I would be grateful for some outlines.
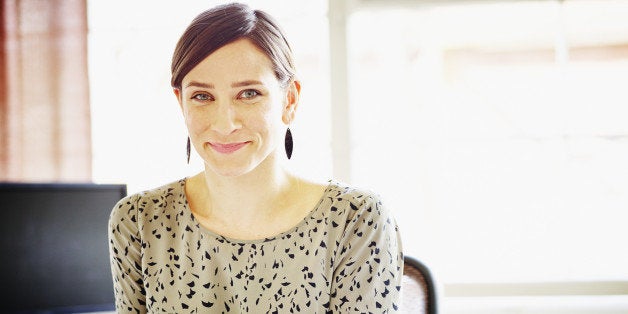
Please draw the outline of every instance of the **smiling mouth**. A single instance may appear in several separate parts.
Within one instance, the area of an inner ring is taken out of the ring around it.
[[[230,154],[235,152],[242,148],[246,145],[250,143],[251,142],[240,142],[236,143],[229,143],[225,144],[215,143],[209,143],[210,146],[216,151],[223,154]]]

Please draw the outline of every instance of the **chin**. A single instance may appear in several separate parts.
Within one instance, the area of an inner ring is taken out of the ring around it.
[[[272,151],[265,154],[239,154],[237,153],[231,156],[226,156],[217,154],[215,155],[209,154],[204,157],[205,169],[221,177],[237,177],[245,175],[255,171],[257,168],[267,168],[273,164],[275,160],[275,157]]]
[[[209,170],[219,176],[226,177],[236,177],[244,175],[251,172],[255,168],[250,165],[238,165],[240,166],[232,165],[226,165],[224,164],[218,165],[215,163],[209,163],[205,162],[205,169]]]

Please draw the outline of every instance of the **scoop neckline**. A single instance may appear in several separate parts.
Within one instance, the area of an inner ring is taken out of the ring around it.
[[[184,209],[190,216],[191,221],[195,224],[198,229],[205,234],[232,244],[260,244],[270,242],[287,237],[289,235],[295,233],[304,225],[313,218],[315,214],[319,211],[323,202],[334,187],[339,185],[334,180],[330,179],[327,181],[327,185],[316,204],[305,217],[292,227],[287,230],[272,236],[256,239],[247,240],[234,238],[222,235],[211,230],[203,226],[196,218],[189,205],[187,194],[185,190],[186,184],[189,177],[186,177],[180,180],[180,188],[183,190],[181,194],[184,200]]]

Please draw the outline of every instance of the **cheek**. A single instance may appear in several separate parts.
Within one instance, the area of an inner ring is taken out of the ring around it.
[[[275,145],[280,145],[278,146],[283,147],[283,143],[285,139],[285,136],[287,127],[288,126],[283,123],[283,120],[280,112],[273,117],[274,118],[273,123],[273,128],[269,131],[273,134],[269,136],[273,137],[272,141],[275,142]]]
[[[208,118],[212,116],[212,112],[204,107],[188,107],[185,112],[184,117],[185,123],[190,134],[199,135],[209,131],[211,127],[211,120]]]
[[[263,134],[274,133],[275,122],[274,115],[270,112],[257,112],[259,113],[254,113],[249,116],[247,116],[243,122],[246,128],[254,132]]]
[[[190,113],[192,112],[188,112],[185,116],[185,122],[189,132],[193,133],[197,133],[201,132],[205,128],[204,124],[207,124],[200,119],[198,114]]]
[[[248,128],[257,130],[259,131],[266,130],[267,133],[275,133],[277,129],[281,129],[282,121],[282,116],[281,105],[278,103],[272,101],[258,108],[260,110],[251,111],[251,118],[246,120],[246,124]]]

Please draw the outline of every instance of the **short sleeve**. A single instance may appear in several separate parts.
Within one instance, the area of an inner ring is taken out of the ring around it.
[[[334,313],[354,312],[367,313],[389,313],[398,311],[403,265],[403,256],[397,223],[392,216],[384,207],[379,199],[374,196],[368,196],[359,204],[349,203],[350,211],[349,220],[340,243],[332,284],[329,310]]]
[[[110,258],[114,289],[116,308],[117,313],[146,313],[145,300],[145,293],[142,274],[141,257],[141,247],[142,243],[138,221],[140,219],[138,207],[140,197],[137,195],[123,198],[113,209],[110,216],[109,225],[109,240]]]

